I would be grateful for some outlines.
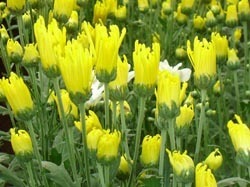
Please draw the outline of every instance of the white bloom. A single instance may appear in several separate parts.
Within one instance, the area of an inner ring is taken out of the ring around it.
[[[169,72],[174,74],[178,74],[181,80],[181,82],[185,82],[189,80],[191,75],[191,69],[187,68],[184,68],[179,70],[179,69],[182,65],[182,63],[178,63],[177,65],[173,66],[173,67],[169,65],[168,61],[165,58],[165,60],[160,62],[159,67],[160,70],[165,70],[169,71]]]

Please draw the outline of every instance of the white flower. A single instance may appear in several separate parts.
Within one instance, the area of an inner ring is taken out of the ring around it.
[[[181,80],[181,82],[185,82],[189,80],[191,75],[191,69],[187,68],[184,68],[179,70],[179,69],[182,65],[182,63],[178,63],[177,65],[173,66],[173,67],[169,65],[168,61],[165,58],[165,60],[160,62],[159,67],[160,70],[165,70],[169,71],[169,72],[174,74],[178,74]]]

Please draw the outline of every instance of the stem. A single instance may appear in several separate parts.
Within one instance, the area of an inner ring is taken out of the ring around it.
[[[20,42],[23,47],[25,46],[24,38],[23,25],[22,16],[17,16],[18,29],[19,31]]]
[[[108,83],[104,83],[104,87],[105,99],[104,97],[105,103],[105,124],[104,128],[106,129],[110,128],[109,123],[109,94]]]
[[[176,142],[177,150],[182,151],[182,137],[181,136],[177,136],[176,138]]]
[[[76,161],[75,159],[73,146],[74,146],[72,141],[70,137],[70,132],[67,123],[65,115],[62,101],[58,79],[56,77],[53,81],[54,86],[58,101],[60,113],[61,113],[61,120],[63,127],[65,131],[66,137],[66,145],[69,152],[69,159],[72,172],[74,180],[77,181]]]
[[[205,117],[206,119],[205,112],[205,104],[206,94],[206,90],[204,89],[202,90],[201,91],[201,111],[199,120],[198,129],[197,140],[195,149],[194,162],[194,163],[198,163],[197,162],[199,158],[199,155],[201,143],[201,139],[202,135],[203,127],[205,124]]]
[[[244,57],[245,55],[244,62],[244,66],[247,67],[248,61],[249,56],[248,51],[248,33],[247,22],[245,21],[242,22],[243,26],[243,30],[244,42]],[[248,81],[248,89],[250,89],[250,67],[248,67],[248,76],[246,80]],[[247,70],[247,69],[246,67],[246,72]]]
[[[88,158],[87,141],[86,125],[85,122],[85,105],[86,104],[82,103],[80,104],[79,105],[80,112],[82,127],[82,133],[83,149],[83,155],[85,166],[85,173],[87,182],[87,186],[89,187],[91,186],[90,175],[89,163]]]
[[[163,187],[166,181],[165,181],[166,179],[164,177],[164,167],[165,163],[164,165],[166,150],[165,152],[166,147],[167,131],[166,129],[162,129],[161,132],[161,147],[160,152],[159,167],[159,176],[162,177],[162,181],[163,180],[161,184],[162,184],[162,187]]]
[[[100,180],[101,184],[102,187],[105,187],[104,176],[103,171],[103,167],[98,163],[97,162],[97,167]]]
[[[112,132],[114,129],[118,129],[116,123],[116,114],[117,116],[116,111],[117,106],[116,101],[112,101],[112,123],[111,128]]]
[[[110,169],[109,165],[105,165],[104,167],[104,171],[105,183],[105,187],[109,187],[110,185]]]
[[[16,122],[15,124],[14,116],[12,112],[11,108],[8,102],[6,102],[6,107],[7,105],[8,112],[11,122],[12,126],[15,127],[16,127]]]
[[[7,53],[6,49],[3,43],[2,39],[0,39],[0,50],[3,63],[8,77],[9,77],[11,70],[11,68]]]
[[[136,174],[137,162],[139,154],[140,143],[141,137],[141,133],[142,127],[144,116],[144,110],[146,98],[142,97],[140,97],[139,100],[139,114],[137,123],[136,136],[135,147],[133,159],[133,164],[131,174],[129,178],[129,181],[128,186],[133,186],[134,180]]]
[[[28,179],[30,186],[33,187],[37,186],[35,180],[34,179],[33,170],[31,165],[31,161],[30,161],[26,163],[27,170],[29,178]]]
[[[126,158],[130,161],[131,161],[131,157],[130,156],[128,144],[127,137],[127,130],[125,118],[124,103],[124,101],[121,101],[119,102],[120,106],[120,112],[121,118],[122,134],[122,141],[124,148],[126,156]]]
[[[237,114],[239,114],[240,116],[241,112],[240,99],[240,97],[239,87],[238,80],[237,71],[235,71],[233,72],[234,80],[235,91],[236,99],[236,106]]]
[[[34,154],[34,155],[38,162],[38,166],[41,173],[41,176],[44,183],[44,186],[48,187],[48,182],[46,176],[45,177],[43,170],[42,171],[42,166],[41,162],[42,163],[40,154],[38,148],[37,140],[36,139],[34,130],[33,125],[30,120],[29,122],[28,120],[27,125],[29,131],[33,146]]]
[[[171,151],[175,150],[176,149],[175,134],[175,118],[171,118],[173,119],[170,119],[168,123],[169,123],[169,131],[170,141]]]

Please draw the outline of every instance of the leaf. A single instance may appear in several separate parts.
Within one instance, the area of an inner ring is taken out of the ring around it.
[[[25,187],[25,185],[21,179],[17,177],[15,173],[11,172],[9,169],[4,166],[0,164],[0,179],[1,179],[15,186],[20,187]]]
[[[243,179],[239,177],[231,177],[233,178],[229,178],[221,180],[217,183],[218,187],[221,187],[230,186],[238,183],[240,186],[245,187],[249,186],[250,182],[250,181]]]
[[[66,169],[65,169],[63,165],[61,165],[59,166],[51,162],[46,161],[42,161],[42,167],[49,171],[50,173],[48,175],[51,180],[61,186],[66,187],[73,187],[77,186],[72,180],[69,174]]]

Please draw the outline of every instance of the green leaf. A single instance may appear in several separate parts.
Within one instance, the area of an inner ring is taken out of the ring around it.
[[[250,182],[250,181],[243,179],[239,177],[231,177],[233,178],[229,178],[218,181],[217,185],[219,186],[217,187],[222,187],[231,186],[235,184],[239,184],[241,187],[245,187],[249,186]]]
[[[73,182],[69,174],[66,169],[65,169],[63,165],[61,165],[59,166],[51,162],[46,161],[42,161],[42,167],[49,171],[48,176],[52,181],[56,183],[60,186],[67,187],[73,187],[77,186],[75,182]]]
[[[25,187],[25,185],[21,179],[17,177],[15,173],[11,172],[9,169],[4,166],[0,164],[0,179],[1,179],[15,186],[20,187]]]

